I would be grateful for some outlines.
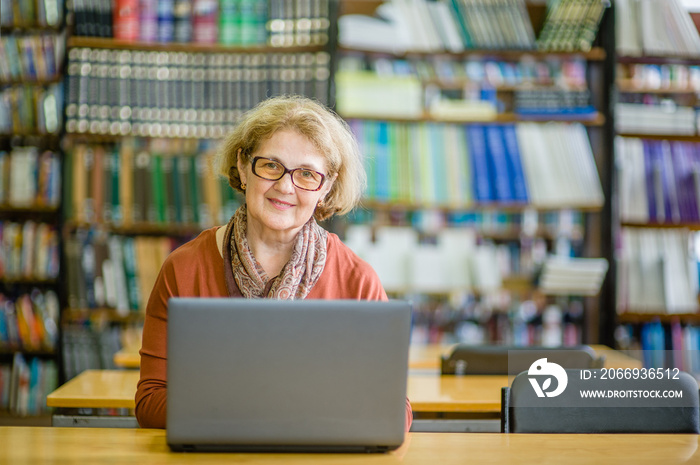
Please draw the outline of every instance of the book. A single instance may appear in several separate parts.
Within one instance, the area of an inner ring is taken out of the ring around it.
[[[496,125],[489,125],[484,127],[486,144],[488,148],[487,152],[490,156],[486,159],[489,164],[489,173],[492,177],[489,182],[493,187],[494,200],[502,202],[510,202],[514,199],[512,188],[512,179],[509,174],[507,153],[502,128]]]
[[[114,11],[113,30],[114,38],[121,40],[134,42],[138,40],[140,31],[139,18],[139,0],[115,0]],[[96,22],[89,21],[88,18],[84,18],[82,24],[88,27],[92,24],[96,24]],[[95,30],[84,30],[84,35],[96,35]]]
[[[491,183],[493,178],[490,169],[488,159],[489,157],[488,148],[485,136],[484,127],[480,125],[468,125],[465,129],[470,156],[472,164],[472,169],[474,192],[474,198],[476,202],[487,203],[494,200],[493,187]]]

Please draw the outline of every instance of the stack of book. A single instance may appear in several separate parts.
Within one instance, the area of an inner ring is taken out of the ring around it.
[[[459,52],[468,49],[535,49],[535,36],[524,0],[505,0],[501,1],[487,0],[472,1],[440,0],[436,1],[418,0],[393,0],[384,3],[377,8],[378,19],[359,15],[346,15],[339,18],[339,43],[345,47],[394,52],[416,51],[431,52],[444,50]]]
[[[548,258],[544,263],[539,280],[539,289],[546,295],[575,295],[590,296],[598,294],[603,280],[608,269],[608,261],[603,258],[579,258],[554,256]]]
[[[407,118],[421,117],[429,109],[437,119],[445,118],[444,112],[435,112],[434,103],[445,100],[456,102],[488,102],[492,108],[491,114],[479,116],[481,121],[495,118],[497,113],[514,112],[520,116],[566,117],[570,119],[585,119],[597,114],[590,101],[590,93],[586,82],[587,62],[580,57],[550,57],[539,59],[530,56],[504,60],[482,57],[457,58],[443,55],[390,58],[375,54],[361,54],[346,52],[339,62],[339,69],[335,76],[337,109],[345,117],[393,116]],[[514,98],[508,98],[507,94],[514,92]],[[461,115],[462,120],[467,120],[466,115]]]
[[[324,45],[329,41],[329,0],[116,0],[110,3],[99,0],[86,0],[73,3],[76,36],[112,37],[129,42],[196,43],[247,46],[255,45],[292,46]]]
[[[45,414],[51,411],[46,405],[46,396],[56,389],[58,385],[58,370],[55,362],[51,360],[43,360],[37,357],[33,357],[28,360],[18,351],[14,356],[11,364],[0,364],[0,411],[4,411],[17,416],[24,416]]]
[[[61,84],[44,86],[17,85],[0,89],[0,135],[37,134],[57,134],[62,126],[63,89]]]
[[[444,229],[438,235],[436,244],[420,244],[417,230],[407,227],[381,227],[372,232],[376,240],[372,241],[372,233],[368,226],[354,225],[347,230],[344,242],[373,267],[379,276],[383,286],[389,292],[422,292],[443,293],[478,290],[482,292],[495,292],[501,288],[502,280],[502,270],[498,267],[497,247],[492,244],[477,245],[474,231],[466,228]]]
[[[616,141],[616,152],[618,172],[620,200],[620,219],[624,222],[645,224],[649,223],[662,224],[690,224],[700,222],[700,144],[688,142],[661,140],[648,140],[618,137]]]
[[[696,57],[700,56],[700,35],[683,3],[678,0],[657,1],[653,0],[615,0],[616,40],[617,53],[624,56],[663,56],[670,55]]]
[[[58,337],[57,329],[60,305],[56,293],[51,290],[44,292],[35,289],[29,294],[24,294],[14,299],[0,293],[0,303],[3,310],[0,314],[0,350],[18,350],[30,352],[46,351],[51,352],[56,348]]]
[[[555,2],[551,2],[543,28],[537,40],[537,49],[552,52],[560,51],[567,52],[581,51],[585,52],[590,51],[598,30],[605,8],[610,5],[610,0],[560,0]]]
[[[700,352],[698,348],[700,344],[700,327],[693,324],[682,324],[680,318],[672,318],[670,324],[665,324],[658,320],[638,325],[629,324],[620,326],[618,330],[618,340],[624,344],[623,348],[628,355],[642,361],[645,368],[675,368],[692,374],[696,377],[700,376]],[[630,341],[638,341],[634,346]]]
[[[34,207],[58,207],[60,202],[61,186],[61,163],[60,156],[52,151],[45,151],[40,154],[37,147],[15,147],[10,152],[0,151],[0,206],[29,208]]]
[[[327,103],[329,98],[330,57],[327,52],[301,53],[174,53],[74,48],[69,51],[68,70],[68,91],[66,111],[66,131],[71,133],[214,138],[223,136],[234,124],[240,114],[268,97],[284,94],[301,94]]]
[[[0,277],[4,280],[49,280],[57,278],[60,270],[59,247],[59,233],[55,227],[46,223],[38,223],[30,220],[22,223],[3,221],[0,224]]]
[[[618,65],[616,76],[619,90],[623,92],[666,91],[670,93],[677,92],[700,92],[700,66],[674,63],[666,64],[644,64]]]
[[[79,324],[64,325],[62,329],[62,366],[65,379],[69,380],[88,369],[115,369],[114,354],[122,348],[120,341],[122,331],[119,326],[107,326],[100,328],[93,325]],[[110,409],[109,414],[115,414]]]
[[[591,96],[588,90],[545,89],[540,88],[536,89],[519,89],[514,92],[514,111],[521,119],[535,119],[539,118],[554,119],[571,119],[576,120],[593,119],[599,114],[591,102]]]
[[[64,37],[55,33],[42,33],[44,34],[10,35],[0,37],[0,82],[37,81],[57,79],[62,66]]]
[[[435,123],[409,123],[351,120],[350,125],[366,155],[365,165],[368,176],[367,200],[428,206],[439,206],[465,209],[472,205],[529,205],[546,208],[596,207],[602,205],[603,195],[586,129],[581,124],[551,123],[547,124],[523,123],[515,125],[462,125]]]
[[[68,304],[71,309],[78,310],[109,308],[115,309],[119,315],[125,316],[131,313],[142,314],[145,310],[147,302],[159,271],[168,254],[185,241],[170,237],[156,236],[124,236],[108,234],[94,229],[79,229],[65,241],[65,249],[68,290]]]
[[[618,133],[639,134],[682,135],[694,135],[697,131],[697,114],[694,108],[686,106],[678,106],[671,102],[665,101],[658,104],[618,103],[615,106],[616,117],[614,122]]]
[[[211,154],[203,140],[201,144],[194,140],[156,139],[147,144],[142,140],[128,139],[116,144],[77,144],[67,150],[66,157],[67,187],[64,200],[66,218],[79,224],[96,223],[119,227],[143,226],[169,228],[180,226],[202,228],[227,222],[238,207],[239,202],[227,181],[211,172],[209,161]]]
[[[536,308],[531,300],[521,301],[502,298],[489,299],[482,296],[483,303],[477,304],[477,300],[467,298],[457,304],[437,303],[418,294],[409,294],[414,302],[413,328],[411,336],[412,344],[452,344],[460,342],[472,345],[489,344],[498,344],[523,347],[547,345],[555,347],[580,345],[582,343],[583,309],[581,301],[577,299],[564,300],[559,298],[557,305],[550,305],[544,310]]]
[[[57,27],[62,24],[64,15],[63,2],[54,0],[38,0],[34,1],[18,0],[0,0],[0,26],[5,27]]]
[[[620,311],[660,313],[696,313],[698,306],[698,260],[694,253],[689,255],[694,238],[687,230],[677,229],[645,229],[623,228],[621,232],[621,247],[618,265],[618,307]]]
[[[426,55],[411,55],[404,57],[388,57],[384,54],[367,53],[359,51],[345,51],[339,59],[338,67],[339,71],[357,71],[370,70],[381,77],[392,76],[416,76],[422,81],[456,87],[463,85],[482,85],[494,88],[520,86],[555,86],[566,89],[586,87],[587,62],[583,57],[574,55],[555,55],[539,57],[535,55],[509,56],[494,58],[487,55],[482,56],[474,54],[465,56],[440,54]]]

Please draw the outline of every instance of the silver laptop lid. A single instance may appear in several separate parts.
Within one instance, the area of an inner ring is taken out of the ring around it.
[[[410,304],[403,302],[305,300],[301,301],[257,300],[220,298],[174,298],[169,301],[167,433],[168,444],[175,450],[386,450],[398,447],[404,439],[406,385],[411,312]]]

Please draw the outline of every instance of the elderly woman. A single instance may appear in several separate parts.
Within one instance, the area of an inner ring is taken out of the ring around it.
[[[264,101],[245,115],[224,142],[215,162],[219,173],[228,177],[231,187],[243,193],[246,200],[226,225],[205,230],[196,238],[172,252],[163,265],[149,299],[144,322],[140,377],[136,395],[136,416],[141,427],[165,428],[167,391],[166,368],[167,301],[172,296],[229,297],[289,299],[343,299],[388,300],[375,271],[358,257],[333,234],[320,227],[315,221],[349,212],[360,199],[365,177],[357,144],[347,125],[336,115],[314,101],[299,97],[280,97]],[[406,400],[406,429],[410,427],[412,418],[410,403]]]

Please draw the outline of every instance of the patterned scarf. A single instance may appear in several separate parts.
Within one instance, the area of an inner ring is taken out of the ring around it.
[[[240,291],[245,298],[270,298],[282,300],[304,299],[317,282],[324,268],[327,256],[327,232],[317,224],[313,217],[305,224],[297,235],[291,257],[277,277],[269,278],[250,250],[246,236],[247,228],[247,211],[245,203],[235,213],[227,225],[225,243],[224,263],[227,273],[230,269]]]

